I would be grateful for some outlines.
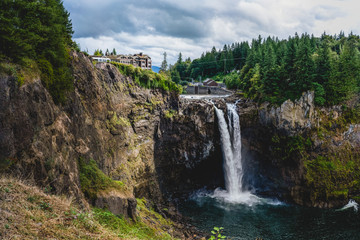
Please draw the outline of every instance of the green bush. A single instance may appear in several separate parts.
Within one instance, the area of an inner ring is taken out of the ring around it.
[[[79,170],[80,182],[81,188],[86,197],[91,200],[96,199],[97,195],[100,191],[104,191],[108,190],[115,189],[123,190],[124,188],[123,183],[113,180],[109,177],[104,174],[98,167],[96,163],[93,159],[87,162],[83,158],[79,158],[78,162]]]
[[[138,67],[136,69],[135,67],[131,65],[127,65],[115,62],[112,62],[113,65],[117,67],[122,74],[129,77],[133,79],[135,83],[144,88],[151,89],[162,89],[166,91],[173,91],[179,94],[183,93],[182,92],[182,86],[181,86],[170,80],[165,76],[154,72],[150,70],[144,70]]]

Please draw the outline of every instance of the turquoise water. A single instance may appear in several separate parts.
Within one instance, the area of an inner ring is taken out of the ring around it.
[[[197,194],[188,200],[180,204],[179,209],[184,216],[189,217],[193,225],[205,232],[210,233],[214,226],[220,227],[224,227],[223,235],[231,239],[255,240],[256,238],[260,238],[264,240],[295,239],[334,240],[341,239],[345,240],[354,239],[360,239],[360,213],[351,208],[342,211],[334,210],[328,210],[313,208],[308,208],[284,204],[275,200],[264,199],[250,204],[241,204],[225,202],[224,200],[212,197],[208,194]]]

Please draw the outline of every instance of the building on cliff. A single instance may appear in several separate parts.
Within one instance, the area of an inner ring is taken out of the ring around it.
[[[110,58],[103,56],[91,56],[91,58],[93,61],[100,62],[110,62],[111,60]]]
[[[100,56],[91,56],[91,60],[98,62],[108,62],[112,61],[128,65],[132,65],[135,67],[139,67],[143,69],[146,69],[151,70],[152,68],[152,62],[151,57],[140,52],[139,54],[135,54],[131,55],[132,54],[126,55],[122,54],[118,55]]]
[[[151,70],[152,66],[152,62],[151,57],[141,52],[139,54],[127,55],[120,54],[120,55],[109,56],[109,57],[111,60],[112,61],[117,62],[128,65],[132,65],[135,67],[139,67],[143,69],[146,69]]]

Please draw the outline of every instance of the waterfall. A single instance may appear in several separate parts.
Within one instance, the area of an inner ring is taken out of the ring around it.
[[[215,107],[216,114],[218,119],[220,135],[221,135],[221,142],[224,160],[225,184],[227,190],[230,196],[234,196],[239,195],[242,189],[242,180],[243,172],[242,174],[241,151],[241,141],[240,128],[239,117],[236,111],[236,104],[227,104],[228,116],[227,115],[229,124],[227,124],[223,111]]]
[[[228,122],[227,122],[223,111],[214,105],[217,118],[218,118],[218,122],[221,139],[221,144],[224,161],[224,174],[226,191],[220,189],[216,189],[213,196],[217,198],[220,197],[226,201],[239,203],[239,202],[251,205],[259,200],[259,198],[249,192],[243,190],[243,185],[242,181],[243,177],[243,171],[241,151],[241,136],[239,115],[236,110],[236,104],[231,104],[227,103],[227,114]]]

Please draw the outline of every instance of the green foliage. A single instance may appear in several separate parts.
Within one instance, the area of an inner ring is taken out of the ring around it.
[[[319,106],[320,106],[324,105],[326,101],[325,96],[325,91],[324,87],[321,84],[314,82],[312,84],[314,91],[315,96],[314,101],[315,104]]]
[[[271,147],[271,153],[273,158],[284,162],[289,164],[293,163],[295,159],[307,158],[307,150],[311,148],[312,142],[310,138],[305,139],[304,137],[300,136],[290,136],[278,135],[274,135],[271,140],[270,149]]]
[[[164,113],[164,117],[167,119],[171,119],[175,116],[176,116],[177,113],[178,112],[172,109],[170,110],[165,110]]]
[[[222,233],[224,228],[222,227],[214,227],[212,231],[211,232],[212,235],[211,236],[209,239],[210,240],[215,240],[226,239],[226,236],[223,236]]]
[[[111,131],[116,131],[116,130],[119,126],[122,127],[127,127],[131,126],[131,125],[128,119],[126,118],[121,117],[116,114],[116,112],[113,112],[112,111],[108,112],[109,116],[108,115],[109,120],[106,120],[106,124],[107,128]]]
[[[79,170],[79,175],[81,188],[83,192],[87,198],[92,200],[96,198],[99,192],[114,189],[124,190],[124,185],[120,182],[112,180],[112,179],[104,174],[98,167],[96,163],[93,159],[87,162],[83,158],[79,158],[78,162]]]
[[[182,92],[182,87],[174,82],[170,80],[164,75],[156,73],[150,70],[144,70],[140,68],[135,68],[135,67],[131,65],[127,65],[115,62],[111,63],[116,66],[123,75],[131,77],[138,84],[142,87],[152,89],[162,89],[166,91],[173,91],[179,94],[183,93]]]
[[[34,0],[27,1],[21,0],[14,1],[10,0],[4,0],[0,2],[0,56],[5,57],[18,64],[26,65],[27,58],[38,62],[40,70],[44,70],[41,75],[42,81],[49,91],[56,103],[61,103],[65,101],[66,92],[72,90],[72,79],[69,67],[69,49],[77,46],[72,42],[71,37],[73,33],[71,21],[69,19],[69,13],[65,10],[61,1],[57,0],[40,1]],[[17,79],[20,86],[24,83],[23,75]]]
[[[171,70],[171,80],[176,83],[180,83],[181,79],[179,72],[177,70],[173,70],[172,72]]]
[[[103,53],[101,49],[97,49],[95,50],[93,55],[98,56],[103,56]]]
[[[322,106],[343,103],[359,93],[360,81],[360,55],[359,51],[360,37],[352,34],[346,37],[342,34],[338,36],[331,36],[324,34],[319,38],[306,34],[296,35],[285,40],[269,37],[264,39],[260,36],[249,44],[248,42],[234,43],[230,45],[226,45],[219,52],[214,46],[210,52],[203,53],[200,58],[189,63],[183,62],[181,58],[169,71],[178,71],[181,79],[189,82],[192,78],[198,80],[222,74],[229,89],[241,89],[246,96],[261,102],[267,101],[278,105],[288,99],[294,100],[299,98],[303,92],[311,90],[315,92],[315,104]],[[240,70],[239,74],[232,70]]]
[[[101,225],[110,230],[116,233],[120,238],[125,239],[173,239],[168,234],[164,233],[159,233],[156,229],[151,227],[140,221],[132,222],[123,218],[124,217],[114,215],[110,211],[96,208],[94,208],[93,213],[95,218]]]
[[[353,153],[349,150],[344,149],[343,151],[331,154],[327,156],[319,156],[312,160],[305,162],[306,174],[306,179],[311,191],[311,199],[314,201],[327,201],[331,199],[335,199],[346,200],[349,196],[349,194],[354,195],[360,195],[360,170],[359,153]]]
[[[236,89],[239,83],[239,75],[235,72],[229,74],[224,77],[224,81],[228,89]]]

